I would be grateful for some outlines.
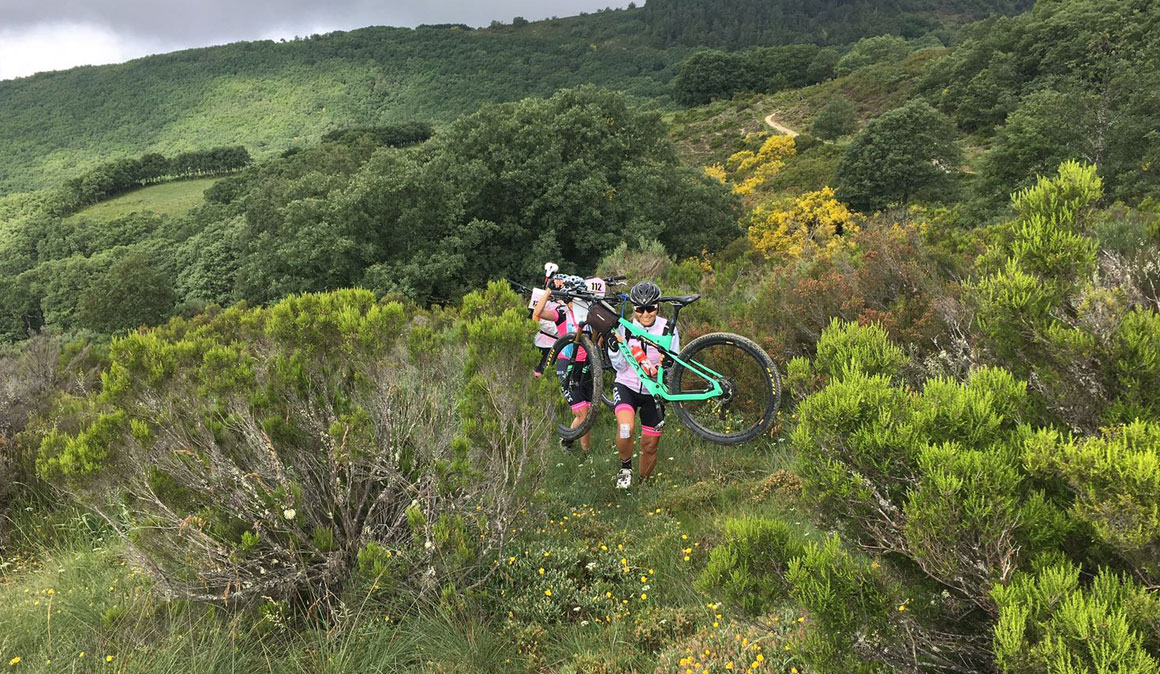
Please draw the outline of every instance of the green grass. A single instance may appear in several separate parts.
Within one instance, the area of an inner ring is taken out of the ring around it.
[[[142,188],[94,205],[71,216],[66,222],[74,222],[81,220],[113,221],[133,213],[141,213],[150,212],[167,216],[180,217],[204,202],[203,193],[219,178],[203,178],[165,183]]]
[[[725,518],[751,514],[783,517],[810,530],[794,496],[761,488],[771,474],[790,467],[793,458],[784,434],[735,447],[716,446],[691,436],[671,412],[653,481],[622,492],[613,487],[619,461],[613,446],[614,425],[610,410],[602,410],[589,455],[550,448],[546,476],[506,554],[526,558],[508,586],[492,579],[474,593],[451,602],[400,596],[389,605],[357,596],[347,597],[347,613],[324,627],[261,618],[260,610],[239,614],[165,600],[158,588],[123,559],[123,546],[100,525],[77,512],[61,514],[43,532],[24,522],[25,538],[46,541],[33,562],[0,574],[0,667],[19,656],[18,672],[53,672],[412,672],[653,671],[661,654],[697,630],[730,635],[750,618],[695,586]],[[567,594],[564,589],[577,578],[576,559],[593,560],[617,572],[615,579]],[[585,593],[599,593],[603,608],[573,612],[573,600],[586,600]],[[541,621],[527,617],[539,611],[550,618]],[[552,597],[544,595],[544,587],[558,588]]]

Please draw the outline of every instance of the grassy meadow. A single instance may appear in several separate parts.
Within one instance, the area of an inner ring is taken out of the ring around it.
[[[204,202],[203,192],[216,182],[219,178],[204,178],[165,183],[148,186],[93,205],[69,217],[65,222],[75,222],[81,220],[90,220],[113,221],[135,213],[150,213],[171,217],[180,217]]]

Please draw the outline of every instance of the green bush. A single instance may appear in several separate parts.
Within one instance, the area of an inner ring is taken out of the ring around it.
[[[994,649],[996,663],[1004,674],[1029,674],[1041,672],[1152,673],[1160,671],[1160,601],[1155,594],[1116,574],[1102,569],[1087,587],[1080,587],[1080,568],[1065,562],[1043,563],[1035,572],[1018,574],[1010,585],[996,587],[992,593],[1001,611],[994,629]]]
[[[1030,430],[1020,423],[1027,411],[1026,387],[1004,371],[986,368],[974,371],[963,384],[944,379],[929,379],[920,392],[908,392],[882,375],[868,376],[855,365],[846,366],[843,375],[798,406],[801,420],[793,435],[806,494],[829,517],[845,523],[863,546],[898,553],[913,562],[922,572],[989,612],[995,611],[987,594],[994,583],[1007,581],[1028,549],[1051,548],[1068,531],[1061,513],[1032,488],[1020,462],[1022,442]]]
[[[908,360],[901,348],[891,342],[884,329],[878,324],[861,325],[853,322],[844,322],[834,317],[817,343],[817,354],[814,364],[817,371],[828,379],[835,379],[854,369],[870,376],[879,375],[898,378],[900,369]]]
[[[74,491],[89,505],[114,520],[159,583],[172,595],[216,602],[244,602],[266,597],[300,606],[328,606],[357,568],[376,576],[389,570],[387,587],[416,582],[421,591],[454,585],[486,563],[519,508],[516,494],[538,475],[548,416],[537,391],[517,386],[532,365],[510,355],[525,350],[531,329],[517,298],[493,285],[488,294],[464,300],[473,317],[458,329],[449,321],[440,328],[467,340],[407,339],[409,321],[401,304],[379,302],[364,289],[290,297],[267,309],[235,308],[114,340],[102,393],[92,396],[93,414],[80,432],[48,431],[41,442],[40,472]],[[412,358],[408,342],[443,343],[440,358]],[[468,440],[497,428],[493,445]],[[479,386],[485,380],[503,387]]]
[[[710,551],[708,564],[696,584],[706,591],[719,587],[730,600],[738,604],[751,615],[759,615],[770,610],[785,597],[788,587],[785,576],[791,560],[802,552],[804,544],[794,526],[783,521],[758,517],[748,517],[727,520],[724,524],[721,543]]]
[[[1014,194],[1011,200],[1019,218],[1007,227],[997,255],[986,255],[981,268],[999,267],[966,288],[986,348],[994,359],[1033,383],[1048,412],[1074,428],[1093,431],[1102,424],[1126,422],[1160,413],[1160,320],[1154,310],[1141,301],[1143,296],[1114,266],[1097,271],[1097,242],[1087,236],[1092,206],[1102,195],[1102,185],[1094,166],[1065,161],[1054,178],[1041,178],[1034,186]]]
[[[867,559],[853,556],[845,550],[837,536],[831,536],[822,543],[809,543],[798,557],[790,562],[787,578],[792,586],[792,595],[806,610],[815,625],[801,642],[805,659],[820,671],[869,672],[882,670],[872,662],[893,659],[887,654],[900,643],[899,636],[893,632],[898,611],[892,595],[876,565]]]
[[[1160,581],[1160,509],[1156,496],[1160,491],[1160,423],[1137,421],[1130,424],[1106,429],[1101,437],[1066,439],[1053,430],[1042,430],[1027,441],[1025,459],[1030,470],[1041,476],[1060,479],[1073,493],[1072,515],[1090,526],[1096,537],[1117,553],[1143,577],[1155,582]]]

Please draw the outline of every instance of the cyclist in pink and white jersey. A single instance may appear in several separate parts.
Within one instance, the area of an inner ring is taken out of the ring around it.
[[[562,394],[571,407],[574,417],[573,428],[583,422],[589,412],[592,403],[594,386],[586,351],[570,344],[558,356],[556,366]],[[548,307],[550,292],[544,294],[533,309],[532,318],[536,320],[548,320],[555,324],[558,338],[575,332],[580,328],[571,300]],[[568,292],[586,292],[584,280],[577,276],[558,274],[547,282],[547,290],[562,290]],[[572,360],[583,365],[579,376],[567,376],[566,368]],[[590,433],[580,436],[581,447],[585,453],[590,450]],[[566,450],[571,448],[572,441],[561,440]]]
[[[655,373],[661,361],[661,354],[656,348],[634,337],[627,337],[623,326],[615,333],[619,347],[610,351],[610,360],[617,373],[614,384],[613,400],[618,429],[616,444],[621,463],[616,482],[617,489],[628,489],[632,482],[632,458],[635,441],[633,435],[635,419],[639,411],[641,424],[640,481],[648,480],[655,467],[664,418],[664,409],[648,391],[626,359],[640,353],[646,374]],[[650,334],[659,336],[663,334],[667,323],[666,319],[658,316],[658,301],[661,295],[659,288],[652,281],[641,281],[630,290],[629,299],[634,304],[633,323]],[[674,331],[670,349],[675,352],[680,350],[679,337]]]

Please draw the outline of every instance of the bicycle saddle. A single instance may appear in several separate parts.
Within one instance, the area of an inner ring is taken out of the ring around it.
[[[681,306],[685,306],[691,304],[696,301],[701,297],[699,294],[691,294],[693,295],[679,296],[663,296],[658,298],[657,302],[669,302]]]

